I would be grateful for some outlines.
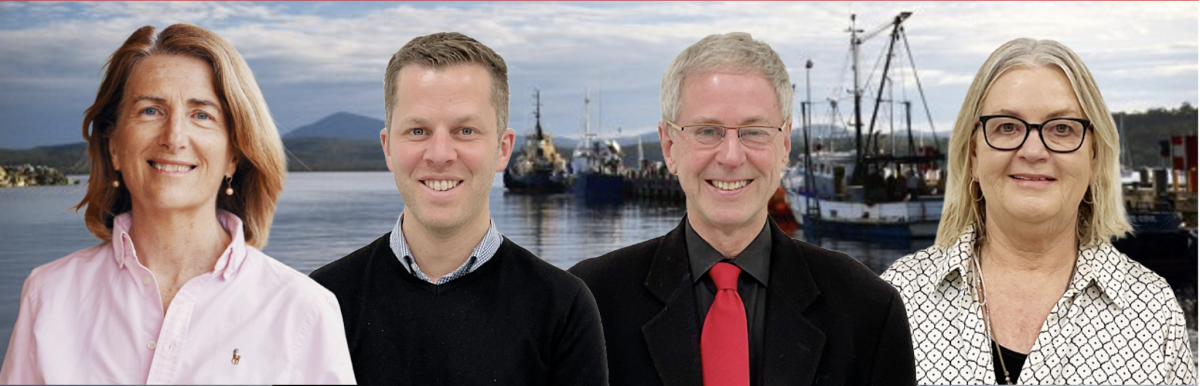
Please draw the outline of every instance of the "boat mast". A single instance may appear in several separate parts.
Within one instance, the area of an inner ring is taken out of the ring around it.
[[[645,162],[643,148],[642,135],[639,134],[635,137],[637,138],[638,153],[639,169]]]
[[[1127,136],[1124,128],[1124,124],[1126,113],[1124,112],[1120,112],[1117,128],[1119,139],[1121,149],[1128,149],[1126,142]],[[1120,165],[1125,169],[1132,170],[1130,159],[1131,159],[1129,151],[1122,151],[1120,154]]]
[[[586,138],[590,136],[590,100],[589,93],[585,88],[584,113],[584,137]]]
[[[540,90],[535,89],[535,124],[536,138],[540,141],[544,139],[543,130],[540,121],[540,106]]]
[[[851,14],[851,27],[848,29],[851,34],[852,60],[853,85],[854,99],[854,122],[855,130],[856,162],[861,163],[863,159],[862,138],[862,118],[861,114],[862,90],[859,79],[859,62],[860,46],[863,42],[857,35],[863,31],[856,28],[856,14]]]
[[[603,120],[603,106],[602,87],[598,87],[598,131],[604,131]]]
[[[801,193],[805,195],[807,215],[813,219],[821,219],[820,202],[818,195],[819,189],[816,189],[812,160],[810,137],[811,122],[811,118],[813,107],[811,99],[811,83],[810,74],[815,63],[809,58],[805,65],[805,80],[806,96],[805,101],[801,102],[802,108],[802,120],[804,140],[804,189]]]
[[[543,129],[540,122],[541,115],[540,112],[540,89],[535,89],[535,130],[537,142],[536,151],[536,155],[539,160],[545,157],[545,152],[544,148],[545,142],[545,137]]]
[[[878,92],[874,105],[870,123],[868,127],[868,140],[871,144],[871,148],[869,151],[873,154],[877,153],[878,144],[874,136],[875,124],[879,114],[879,110],[883,100],[883,94],[889,81],[888,73],[889,73],[894,52],[894,48],[899,36],[901,23],[911,15],[911,12],[903,12],[895,17],[890,26],[892,29],[889,39],[887,54],[884,63],[883,71],[880,80]],[[875,32],[870,35],[873,36],[879,32]]]

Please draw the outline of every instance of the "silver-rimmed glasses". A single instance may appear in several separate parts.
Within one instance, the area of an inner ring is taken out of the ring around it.
[[[738,139],[747,147],[759,149],[768,147],[779,133],[783,133],[783,126],[776,127],[770,126],[726,126],[707,124],[680,126],[670,121],[664,121],[670,126],[680,131],[703,146],[715,146],[723,141],[728,129],[736,129]]]
[[[1015,117],[1003,115],[987,115],[979,118],[987,144],[994,149],[1004,151],[1015,150],[1023,146],[1031,131],[1037,130],[1043,143],[1048,150],[1059,153],[1069,153],[1078,150],[1083,144],[1087,129],[1094,128],[1089,120],[1076,118],[1055,118],[1039,124],[1031,124]]]

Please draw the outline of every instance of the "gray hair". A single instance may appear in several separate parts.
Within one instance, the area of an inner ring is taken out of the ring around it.
[[[726,34],[715,34],[707,36],[686,49],[677,56],[668,67],[663,77],[660,94],[662,119],[672,121],[676,120],[680,107],[683,82],[688,75],[705,72],[726,71],[741,74],[759,72],[775,89],[784,122],[791,121],[793,97],[791,82],[785,65],[777,53],[765,42],[753,39],[749,33],[741,32],[733,32]]]

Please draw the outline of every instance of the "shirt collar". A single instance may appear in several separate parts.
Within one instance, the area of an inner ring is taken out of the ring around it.
[[[767,223],[764,223],[762,230],[746,248],[729,262],[737,266],[764,286],[768,285],[771,244],[770,229]],[[693,283],[701,280],[712,266],[724,260],[724,256],[714,248],[695,231],[689,221],[685,221],[685,233],[687,249],[691,268]]]
[[[218,220],[222,227],[232,238],[231,242],[214,266],[214,273],[220,274],[223,279],[228,279],[230,275],[238,271],[244,262],[247,254],[242,221],[239,217],[227,211],[218,209],[217,214]],[[116,262],[120,268],[124,268],[131,258],[136,261],[136,252],[129,233],[132,223],[132,217],[130,212],[126,212],[114,217],[112,233],[112,245]]]
[[[478,245],[474,248],[470,257],[458,268],[438,280],[435,284],[442,284],[462,276],[473,271],[491,259],[498,250],[503,240],[494,221],[490,219],[488,231]],[[400,261],[402,266],[411,274],[424,281],[434,283],[431,279],[420,270],[415,261],[408,246],[402,230],[403,214],[400,215],[389,239],[390,246],[394,254]]]
[[[1115,249],[1111,243],[1104,242],[1097,245],[1086,247],[1081,247],[1077,256],[1076,271],[1070,287],[1073,295],[1084,291],[1091,283],[1095,283],[1101,293],[1121,309],[1125,309],[1128,305],[1128,301],[1124,295],[1128,294],[1130,284],[1128,274],[1133,271],[1132,262],[1124,255]]]
[[[972,226],[968,226],[966,230],[961,234],[956,242],[946,249],[934,248],[934,252],[932,257],[937,262],[935,265],[934,277],[953,283],[954,277],[950,276],[953,274],[966,278],[968,272],[972,272],[967,268],[974,253],[974,243],[976,234]]]
[[[1122,295],[1128,288],[1126,273],[1132,269],[1129,259],[1116,250],[1110,243],[1105,242],[1098,245],[1079,248],[1077,256],[1075,271],[1065,297],[1069,297],[1082,292],[1094,283],[1101,293],[1121,309],[1127,308],[1128,302]],[[943,281],[953,283],[955,274],[965,278],[972,270],[968,268],[975,253],[974,246],[977,234],[972,226],[968,226],[955,243],[944,250],[935,247],[935,255],[930,257],[936,260],[934,276]],[[970,279],[962,282],[969,283]]]

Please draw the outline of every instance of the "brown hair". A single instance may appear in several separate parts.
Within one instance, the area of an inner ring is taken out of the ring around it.
[[[472,38],[457,32],[443,32],[414,38],[393,55],[389,62],[385,75],[385,126],[389,131],[392,118],[392,110],[397,96],[397,82],[401,68],[406,65],[413,64],[435,69],[464,64],[479,64],[488,71],[492,79],[492,103],[497,115],[497,131],[502,134],[508,125],[509,90],[506,64],[502,57],[485,45]]]
[[[88,155],[91,167],[86,196],[73,209],[85,208],[85,220],[88,230],[100,240],[111,240],[114,216],[131,210],[131,197],[126,187],[112,188],[111,182],[120,178],[111,163],[109,145],[121,114],[125,87],[137,63],[151,55],[178,55],[203,60],[212,66],[215,92],[226,115],[231,146],[239,163],[231,182],[236,191],[233,196],[218,193],[217,206],[242,218],[246,243],[259,248],[266,245],[276,203],[286,177],[286,160],[279,134],[251,70],[237,51],[226,41],[215,33],[193,25],[175,24],[157,33],[154,27],[146,26],[137,30],[110,57],[94,103],[85,111],[82,126],[83,137],[88,143]]]

